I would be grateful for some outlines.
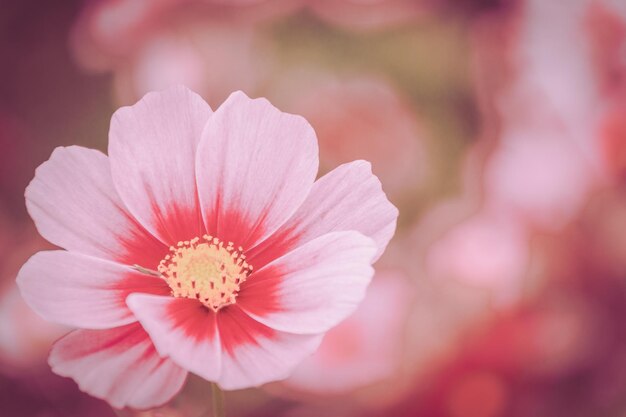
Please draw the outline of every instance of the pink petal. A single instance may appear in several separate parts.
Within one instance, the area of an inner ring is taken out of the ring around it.
[[[187,372],[174,364],[171,360],[159,356],[148,336],[138,323],[108,330],[79,330],[72,332],[57,342],[52,349],[49,362],[54,372],[62,376],[70,377],[76,381],[81,389],[91,395],[105,400],[117,408],[129,407],[143,409],[155,407],[166,403],[178,393],[184,384]]]
[[[232,306],[218,313],[218,325],[223,346],[225,350],[222,356],[222,371],[218,382],[221,387],[228,390],[247,388],[287,378],[298,364],[316,350],[321,342],[323,335],[298,335],[274,331],[255,321],[239,309]]]
[[[61,147],[55,149],[50,158],[37,169],[35,177],[27,188],[25,193],[28,210],[42,236],[51,242],[66,249],[90,255],[119,261],[125,263],[136,263],[144,265],[156,265],[168,249],[145,230],[130,216],[115,189],[111,176],[108,158],[99,151],[73,146],[65,148]]]
[[[316,181],[307,199],[291,218],[275,233],[264,242],[247,252],[249,263],[258,268],[309,241],[330,232],[355,230],[373,239],[377,246],[375,261],[383,253],[395,230],[398,211],[389,201],[382,190],[380,182],[372,173],[370,164],[365,161],[356,161],[340,166]]]
[[[160,294],[169,294],[169,288],[162,279],[139,273],[124,265],[68,251],[45,251],[34,254],[18,273],[17,281],[23,297],[29,306],[47,320],[71,326],[95,329],[111,328],[135,322],[135,317],[125,304],[125,299],[129,293],[138,291]]]
[[[210,119],[198,149],[197,178],[205,223],[209,233],[247,248],[271,234],[302,204],[310,190],[318,170],[317,141],[313,129],[303,118],[281,112],[264,99],[252,100],[242,93],[238,92],[231,95]]]
[[[252,319],[235,305],[224,308],[217,313],[213,313],[195,300],[180,298],[163,297],[141,294],[133,294],[128,297],[128,303],[154,342],[157,349],[161,355],[167,355],[180,366],[208,380],[218,382],[224,389],[237,389],[250,387],[284,378],[304,358],[312,353],[322,340],[320,335],[307,336],[295,335],[278,332]]]
[[[169,357],[182,367],[208,380],[216,381],[220,373],[220,361],[221,351],[219,338],[217,334],[215,313],[205,307],[196,300],[181,298],[165,297],[142,294],[131,294],[127,300],[128,305],[137,317],[150,336],[160,354]]]
[[[366,289],[373,275],[373,269],[370,265],[376,249],[374,241],[356,232],[331,232],[309,242],[267,265],[252,275],[242,286],[237,302],[251,317],[276,330],[300,334],[309,334],[325,332],[351,314],[365,295]]]
[[[161,92],[149,93],[133,106],[120,108],[112,117],[109,140],[109,152],[113,177],[117,190],[133,215],[149,230],[167,244],[172,244],[204,233],[197,197],[194,165],[196,150],[203,129],[212,112],[209,106],[196,94],[183,87],[176,87]]]

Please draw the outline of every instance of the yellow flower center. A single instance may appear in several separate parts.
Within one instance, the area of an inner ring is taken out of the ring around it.
[[[196,299],[209,308],[216,312],[221,308],[235,303],[241,285],[252,271],[252,267],[246,263],[242,247],[234,248],[232,241],[225,245],[219,238],[205,235],[201,238],[197,237],[191,240],[178,242],[176,247],[170,247],[170,253],[159,263],[158,270],[171,288],[173,296]]]

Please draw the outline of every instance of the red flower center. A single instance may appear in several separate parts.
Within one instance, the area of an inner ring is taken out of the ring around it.
[[[158,270],[171,288],[173,296],[197,299],[206,306],[217,312],[221,308],[235,303],[241,283],[245,281],[252,270],[252,266],[247,264],[241,247],[236,249],[230,241],[226,246],[219,238],[205,235],[201,238],[197,237],[188,241],[179,241],[176,247],[170,247],[170,253],[159,263]]]

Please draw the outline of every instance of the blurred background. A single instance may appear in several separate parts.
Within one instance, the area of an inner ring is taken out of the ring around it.
[[[199,417],[210,407],[210,387],[198,378],[191,378],[181,394],[167,406],[151,411],[112,410],[107,404],[81,393],[73,381],[52,375],[45,361],[51,342],[69,330],[40,320],[22,301],[13,281],[20,266],[34,252],[51,247],[38,236],[24,206],[23,192],[35,171],[56,146],[74,144],[106,150],[109,119],[117,107],[134,103],[146,92],[181,83],[200,93],[215,110],[233,89],[267,98],[284,111],[301,114],[310,121],[319,136],[322,173],[350,159],[370,159],[389,197],[400,209],[399,230],[381,261],[365,302],[353,316],[327,335],[319,351],[299,367],[289,380],[255,389],[226,393],[227,413],[234,417],[375,417],[392,416],[465,417],[626,416],[626,30],[626,0],[120,0],[66,1],[6,0],[0,8],[0,415],[10,417],[110,416]]]

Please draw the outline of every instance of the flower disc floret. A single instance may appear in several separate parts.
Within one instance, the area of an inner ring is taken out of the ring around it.
[[[252,271],[252,267],[245,260],[242,247],[235,248],[232,241],[225,245],[219,238],[207,235],[186,241],[179,241],[176,246],[170,247],[170,253],[159,263],[158,270],[171,288],[173,296],[196,299],[215,312],[228,305],[234,304],[241,285]]]

